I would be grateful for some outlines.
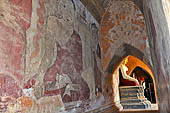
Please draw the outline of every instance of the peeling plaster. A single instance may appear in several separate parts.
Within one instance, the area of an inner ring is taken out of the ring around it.
[[[33,0],[32,3],[32,11],[31,20],[31,24],[29,28],[26,32],[26,45],[27,43],[26,48],[27,46],[26,51],[26,78],[25,76],[26,82],[30,77],[31,76],[32,76],[36,74],[38,70],[38,68],[41,62],[39,61],[38,63],[34,62],[36,61],[32,62],[30,56],[34,49],[33,42],[35,36],[38,32],[38,30],[37,26],[38,20],[39,18],[37,13],[37,9],[41,7],[40,6],[38,0]]]

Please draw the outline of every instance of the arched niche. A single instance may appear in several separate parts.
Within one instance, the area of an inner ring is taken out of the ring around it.
[[[129,60],[129,64],[128,62],[127,66],[129,70],[129,74],[130,74],[138,67],[142,68],[151,78],[153,82],[154,87],[155,97],[156,104],[158,103],[157,100],[157,92],[156,88],[155,79],[154,75],[152,71],[152,67],[150,66],[149,62],[141,51],[136,48],[132,46],[127,44],[123,44],[117,49],[108,66],[106,69],[106,75],[104,88],[106,93],[109,93],[107,94],[111,95],[111,100],[120,111],[122,108],[122,107],[120,104],[119,85],[120,83],[119,76],[120,78],[119,70],[121,65],[125,60],[127,57]]]
[[[120,81],[119,76],[120,78],[120,74],[119,72],[120,66],[124,61],[124,60],[128,58],[129,59],[131,60],[127,62],[130,62],[126,64],[128,65],[127,66],[129,70],[129,75],[131,75],[136,68],[140,68],[146,72],[152,81],[153,82],[153,86],[154,94],[155,102],[151,102],[154,103],[158,104],[157,103],[157,97],[156,88],[155,79],[153,74],[149,66],[147,66],[144,62],[133,56],[129,55],[125,57],[116,67],[112,72],[111,74],[111,78],[110,83],[112,90],[112,94],[113,98],[112,96],[113,101],[118,108],[118,109],[122,109],[121,108],[120,106],[122,106],[118,104],[120,104],[120,100],[119,89]]]
[[[149,66],[147,66],[144,62],[133,56],[130,55],[126,57],[123,59],[123,63],[125,59],[128,59],[128,63],[125,65],[128,67],[129,75],[131,75],[135,72],[136,73],[136,77],[142,76],[138,74],[137,71],[139,71],[139,70],[145,74],[144,76],[151,80],[151,83],[153,83],[154,93],[155,98],[155,102],[152,103],[157,103],[156,87],[155,78],[153,73],[152,72],[152,71]],[[122,61],[120,64],[121,66]],[[114,78],[115,77],[111,78],[114,79]]]
[[[154,83],[154,86],[156,98],[156,104],[157,102],[157,93],[156,89],[155,78],[152,72],[152,66],[150,65],[149,58],[146,53],[147,49],[146,45],[148,37],[146,29],[144,14],[143,16],[142,11],[143,13],[142,5],[139,5],[139,0],[111,0],[110,3],[104,13],[101,22],[101,35],[102,55],[103,65],[105,72],[105,76],[103,88],[104,88],[104,93],[107,97],[108,95],[112,98],[111,99],[109,98],[116,106],[119,110],[121,109],[119,91],[119,68],[122,63],[127,57],[131,56],[135,58],[140,62],[143,62],[139,65],[135,64],[137,65],[131,67],[130,71],[132,72],[136,67],[140,67],[148,72],[151,77]]]

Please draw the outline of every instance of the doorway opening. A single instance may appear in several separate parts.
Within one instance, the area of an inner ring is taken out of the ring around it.
[[[147,71],[146,71],[140,67],[136,67],[132,72],[133,73],[129,76],[134,76],[135,74],[135,79],[136,77],[139,82],[140,80],[140,86],[141,84],[144,88],[144,96],[152,103],[156,103],[155,95],[154,84],[152,78]]]
[[[151,109],[151,105],[154,104],[156,104],[157,101],[156,96],[155,83],[152,72],[148,66],[143,62],[137,58],[132,56],[128,56],[123,60],[119,66],[118,71],[119,69],[119,87],[120,103],[123,107],[123,109]]]

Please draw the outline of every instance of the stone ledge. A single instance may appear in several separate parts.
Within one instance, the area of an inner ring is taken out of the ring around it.
[[[151,104],[151,108],[147,109],[126,109],[120,110],[120,113],[128,112],[129,113],[137,112],[144,113],[159,113],[158,104]]]
[[[158,104],[153,104],[152,103],[151,108],[147,109],[122,109],[118,110],[115,104],[111,103],[111,104],[104,105],[98,108],[84,112],[87,113],[159,113]]]
[[[120,101],[117,102],[109,103],[105,105],[101,105],[100,107],[86,111],[85,113],[111,113],[111,111],[114,112],[118,112],[122,110],[123,110],[123,108],[121,104],[120,105]]]

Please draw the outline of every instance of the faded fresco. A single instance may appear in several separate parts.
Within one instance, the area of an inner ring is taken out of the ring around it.
[[[93,46],[97,47],[98,42],[92,44],[92,40],[88,40],[95,35],[98,37],[96,34],[92,34],[91,29],[91,25],[95,23],[98,24],[83,5],[82,3],[74,0],[7,0],[1,0],[0,3],[0,25],[1,29],[0,30],[0,46],[0,68],[1,66],[0,73],[0,96],[1,100],[0,103],[6,103],[2,106],[0,106],[2,112],[8,112],[13,113],[18,112],[41,112],[48,113],[53,111],[58,112],[62,112],[64,109],[64,103],[76,102],[80,102],[79,107],[88,106],[91,98],[94,99],[97,92],[101,92],[101,73],[97,67],[95,67],[100,60],[95,60],[96,57],[101,59],[101,54],[100,45],[98,45],[98,51],[93,54],[92,49]],[[100,75],[93,75],[95,71]],[[82,104],[83,101],[87,101]],[[87,80],[91,79],[90,82]]]
[[[144,16],[137,6],[132,1],[126,0],[113,0],[113,3],[108,5],[109,7],[105,12],[101,23],[98,23],[86,7],[82,4],[81,0],[0,0],[0,112],[7,113],[37,113],[76,112],[82,113],[90,110],[101,109],[106,108],[105,105],[111,106],[112,102],[111,98],[113,91],[114,84],[118,84],[118,76],[116,75],[117,79],[111,81],[111,74],[106,72],[106,69],[117,49],[125,43],[130,45],[136,48],[146,55],[146,42],[148,41],[145,25]],[[155,71],[159,66],[158,74],[164,76],[156,76],[156,82],[161,83],[166,80],[166,85],[159,85],[162,89],[158,91],[159,93],[164,92],[164,86],[166,86],[166,92],[170,91],[167,89],[168,79],[165,73],[168,68],[168,47],[168,43],[163,36],[161,40],[157,37],[163,35],[158,33],[158,25],[154,23],[161,23],[165,25],[161,19],[158,15],[150,15],[155,11],[150,7],[154,4],[158,5],[158,1],[148,2],[148,17],[150,20],[150,28],[152,32],[152,38],[148,39],[154,42],[150,44],[152,52],[151,53],[153,59],[158,65],[154,66]],[[163,103],[161,107],[162,111],[165,108],[168,112],[167,96],[167,92],[164,97],[159,101]],[[116,97],[119,92],[117,91],[114,94]],[[165,27],[160,27],[163,32]],[[115,98],[115,101],[120,101]],[[106,86],[110,84],[111,87]],[[160,41],[162,43],[158,45]]]
[[[45,74],[44,82],[45,84],[45,95],[52,95],[61,94],[64,103],[65,102],[69,102],[81,100],[88,99],[89,97],[90,92],[87,84],[83,79],[81,76],[82,71],[82,47],[81,40],[78,34],[74,31],[71,37],[65,45],[63,46],[56,42],[57,50],[56,60],[55,61],[53,65],[49,68]]]
[[[1,97],[0,102],[1,104],[0,109],[1,107],[0,112],[6,112],[10,102],[15,102],[18,97],[22,96],[22,86],[25,67],[24,65],[25,61],[24,54],[25,56],[25,48],[26,30],[29,28],[31,20],[32,4],[31,6],[32,2],[31,0],[25,0],[21,2],[21,0],[1,0],[0,3],[0,54],[0,76],[0,95]]]

